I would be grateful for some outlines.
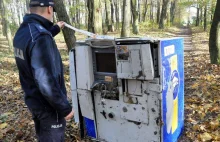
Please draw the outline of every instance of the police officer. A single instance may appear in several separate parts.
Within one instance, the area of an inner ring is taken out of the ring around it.
[[[30,14],[25,15],[23,21],[15,35],[13,43],[14,45],[15,58],[16,62],[19,72],[20,82],[23,89],[25,93],[25,102],[29,109],[32,114],[33,119],[35,124],[35,128],[38,141],[43,142],[64,142],[64,137],[66,122],[66,120],[73,118],[73,113],[72,108],[67,99],[65,84],[64,85],[63,67],[60,55],[55,42],[53,36],[60,32],[60,28],[63,28],[64,24],[63,22],[59,22],[54,27],[52,22],[53,20],[54,4],[53,0],[30,0]]]

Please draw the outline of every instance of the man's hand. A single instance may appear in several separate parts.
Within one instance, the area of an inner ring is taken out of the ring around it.
[[[58,21],[60,22],[57,22],[57,24],[60,28],[62,30],[64,28],[65,24],[66,23],[62,21]]]
[[[65,120],[70,120],[74,115],[74,111],[72,110],[65,118]]]

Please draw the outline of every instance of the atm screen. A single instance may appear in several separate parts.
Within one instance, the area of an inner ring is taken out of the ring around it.
[[[97,53],[95,54],[96,58],[96,64],[97,72],[113,73],[116,73],[116,64],[115,53]]]

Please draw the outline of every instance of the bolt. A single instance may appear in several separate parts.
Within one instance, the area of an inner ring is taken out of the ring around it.
[[[128,111],[126,107],[123,107],[123,112],[127,112]]]
[[[151,112],[156,112],[154,108],[150,109],[153,111]]]
[[[108,117],[109,115],[109,118],[113,119],[111,118],[114,118],[114,114],[113,113],[109,113]]]

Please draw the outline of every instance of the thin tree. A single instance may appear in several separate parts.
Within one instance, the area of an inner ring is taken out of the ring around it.
[[[169,1],[170,0],[163,0],[162,9],[162,10],[159,23],[159,29],[164,29],[164,22],[166,18],[167,14],[167,9]]]
[[[94,16],[93,11],[94,4],[93,0],[87,0],[88,15],[88,31],[93,32],[94,32],[94,26],[93,23],[94,25],[93,18],[93,14]]]
[[[133,24],[132,22],[133,32],[134,34],[138,34],[139,32],[139,22],[138,18],[139,14],[138,5],[138,0],[131,0],[131,9],[133,17]]]
[[[75,0],[75,15],[76,27],[79,28],[80,28],[80,7],[79,0]]]
[[[91,32],[99,34],[102,34],[102,13],[101,4],[101,0],[87,0],[87,5],[89,14],[88,19],[88,30]]]
[[[208,30],[207,29],[207,3],[205,3],[204,12],[204,31]]]
[[[200,21],[199,17],[200,18],[199,16],[200,12],[199,4],[197,2],[197,8],[196,6],[197,10],[196,23],[195,27],[196,26],[199,26]]]
[[[131,14],[131,7],[130,9],[131,1],[129,0],[123,0],[123,19],[122,24],[121,37],[128,37],[130,33],[130,28]]]
[[[1,17],[2,17],[3,32],[5,35],[7,39],[9,47],[9,49],[10,51],[13,47],[12,39],[11,30],[9,24],[8,16],[6,10],[6,5],[4,0],[0,0]]]
[[[153,23],[154,21],[154,0],[151,0],[150,9],[150,19]]]
[[[199,21],[200,19],[199,24],[202,25],[203,21],[203,14],[204,16],[203,11],[203,7],[201,3],[200,6],[200,16]]]
[[[142,20],[142,15],[141,17],[142,11],[143,11],[141,6],[142,2],[142,0],[138,0],[138,12],[139,10],[138,14],[139,12],[138,18],[139,20],[137,21],[141,22]]]
[[[55,6],[58,18],[61,21],[65,21],[66,23],[70,23],[69,16],[68,17],[67,13],[63,0],[54,0],[55,4]],[[63,31],[64,38],[67,45],[68,51],[69,51],[73,48],[75,47],[76,38],[75,37],[75,33],[74,31],[67,28],[64,28]]]
[[[113,21],[112,20],[113,16],[112,11],[112,7],[110,1],[111,0],[105,0],[105,10],[106,16],[105,23],[107,27],[107,31],[113,32]]]
[[[157,0],[157,24],[159,24],[160,17],[161,5],[161,0]]]
[[[220,64],[220,1],[218,0],[217,0],[216,7],[214,15],[213,20],[210,31],[209,44],[210,59],[212,64]]]
[[[115,17],[115,10],[114,1],[113,0],[109,0],[111,1],[111,17],[112,29],[112,33],[114,31]]]
[[[148,6],[148,1],[146,0],[144,2],[144,10],[142,20],[143,18],[143,22],[145,22],[147,14]]]
[[[94,33],[102,34],[103,30],[102,32],[102,13],[101,0],[93,0],[94,2],[93,16],[95,17],[93,17],[94,21],[93,19],[94,25],[93,23],[94,27]]]
[[[117,0],[113,0],[114,2],[115,10],[116,24],[116,30],[119,30],[119,12],[120,14],[119,6],[120,2]]]
[[[171,2],[170,13],[170,23],[173,24],[174,24],[175,15],[176,11],[176,5],[177,1],[175,0],[174,0]]]

